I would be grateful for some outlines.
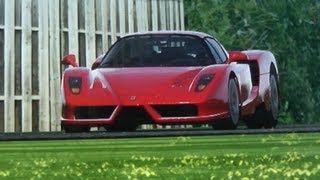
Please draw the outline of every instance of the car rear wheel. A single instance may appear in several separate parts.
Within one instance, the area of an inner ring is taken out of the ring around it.
[[[250,117],[245,120],[245,122],[248,128],[252,129],[263,128],[261,127],[268,128],[272,128],[276,127],[277,123],[277,119],[279,108],[279,100],[278,83],[276,79],[276,75],[275,71],[271,71],[270,78],[270,84],[269,99],[267,102],[267,106],[269,106],[268,110],[266,109],[266,105],[264,104],[257,108],[255,113]]]
[[[239,122],[240,114],[240,103],[239,96],[240,98],[239,91],[236,79],[233,79],[233,78],[229,80],[228,89],[228,102],[229,114],[229,118],[226,119],[216,120],[213,122],[213,128],[216,129],[222,130],[223,129],[236,129]]]
[[[244,121],[248,129],[259,129],[263,127],[262,117],[263,115],[264,107],[258,107],[253,115],[250,116],[244,119]]]
[[[277,82],[275,73],[272,73],[270,76],[270,92],[269,90],[270,96],[270,109],[268,112],[267,109],[264,113],[266,118],[263,123],[265,128],[274,128],[277,124],[277,118],[279,110],[279,99],[278,84]]]

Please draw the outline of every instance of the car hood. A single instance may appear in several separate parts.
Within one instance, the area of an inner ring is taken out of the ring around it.
[[[190,90],[190,86],[197,75],[201,71],[203,67],[151,67],[149,68],[113,68],[97,69],[93,71],[93,78],[95,79],[94,83],[97,83],[97,78],[100,83],[105,83],[105,86],[108,86],[111,91],[118,95],[152,95],[161,94],[165,91],[175,88],[175,89],[179,88],[180,90],[185,89],[185,92]]]

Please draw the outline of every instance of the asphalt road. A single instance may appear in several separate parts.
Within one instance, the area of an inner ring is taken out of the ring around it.
[[[15,133],[0,133],[0,141],[16,141],[39,140],[56,140],[79,139],[99,139],[122,138],[135,138],[158,137],[166,137],[189,136],[196,136],[219,135],[231,135],[254,134],[269,134],[292,133],[305,133],[320,132],[320,125],[298,125],[296,126],[284,126],[273,129],[249,129],[225,130],[214,130],[210,128],[191,128],[167,129],[145,130],[138,130],[134,132],[115,132],[99,131],[95,131],[88,133],[75,133],[53,132],[37,132]]]

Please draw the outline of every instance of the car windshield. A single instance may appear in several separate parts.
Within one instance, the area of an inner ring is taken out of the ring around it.
[[[203,42],[200,38],[188,35],[138,35],[126,37],[118,41],[110,50],[104,58],[101,63],[99,67],[101,68],[108,67],[156,67],[163,66],[167,67],[176,66],[205,66],[213,63],[212,58],[208,57],[208,52]]]

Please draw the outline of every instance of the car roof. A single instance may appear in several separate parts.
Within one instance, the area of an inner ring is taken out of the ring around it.
[[[122,36],[122,38],[134,36],[149,35],[164,35],[168,34],[168,35],[172,34],[179,35],[187,35],[196,36],[200,38],[208,37],[212,37],[211,35],[201,32],[193,31],[189,31],[173,30],[163,30],[159,31],[155,31],[139,32],[132,33]]]

